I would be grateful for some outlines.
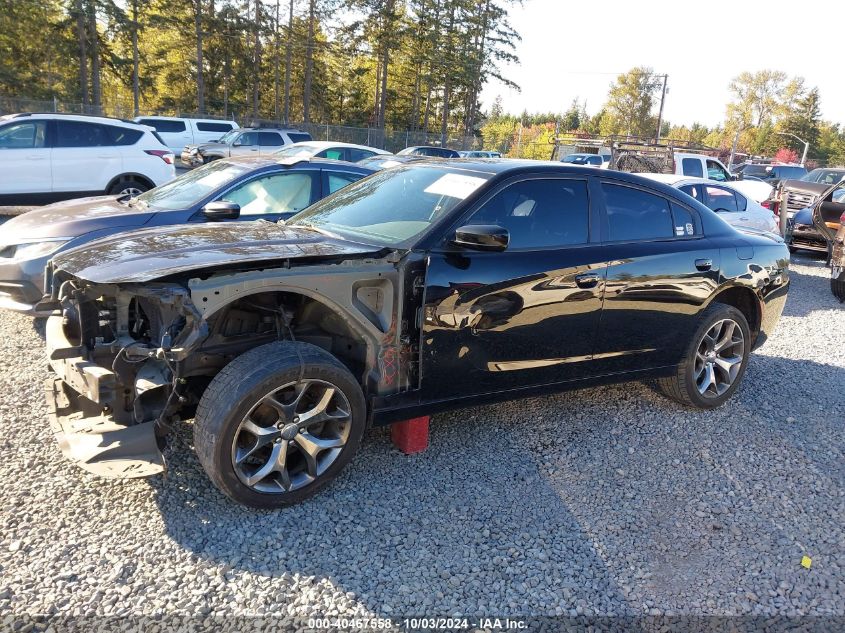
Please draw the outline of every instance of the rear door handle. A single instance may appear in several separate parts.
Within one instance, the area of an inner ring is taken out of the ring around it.
[[[697,270],[702,271],[709,271],[712,267],[712,259],[696,259],[695,264]]]
[[[599,280],[599,275],[594,273],[585,273],[575,277],[575,280],[578,287],[583,288],[593,288],[598,284]]]

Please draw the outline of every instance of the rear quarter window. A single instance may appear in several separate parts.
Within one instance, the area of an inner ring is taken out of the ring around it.
[[[683,175],[694,177],[703,177],[703,171],[702,160],[695,158],[684,158],[682,161],[682,167]]]
[[[205,132],[222,132],[224,133],[234,129],[232,124],[228,123],[200,122],[195,123],[197,130]]]
[[[291,142],[291,143],[295,143],[307,141],[311,141],[312,139],[311,134],[305,133],[289,132],[288,136]]]

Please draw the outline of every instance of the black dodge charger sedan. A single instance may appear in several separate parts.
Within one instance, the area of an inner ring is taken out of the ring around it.
[[[610,382],[653,379],[667,395],[687,405],[707,409],[722,405],[739,388],[751,351],[763,344],[782,313],[788,290],[788,249],[777,236],[737,232],[710,210],[676,189],[629,174],[548,163],[490,160],[415,162],[371,175],[314,204],[286,222],[217,223],[144,229],[115,236],[58,255],[47,274],[53,295],[38,308],[58,311],[47,323],[48,356],[56,376],[48,392],[52,421],[65,454],[93,473],[127,477],[157,474],[165,468],[159,444],[177,419],[194,417],[195,447],[203,467],[219,489],[238,502],[257,507],[278,507],[303,500],[331,480],[352,459],[368,424],[383,424],[439,411]]]

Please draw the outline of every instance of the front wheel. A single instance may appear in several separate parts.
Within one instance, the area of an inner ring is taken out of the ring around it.
[[[362,390],[349,370],[334,357],[316,346],[299,342],[278,342],[258,347],[233,360],[213,379],[199,403],[194,426],[195,448],[203,468],[216,486],[234,501],[257,508],[277,508],[297,503],[311,496],[333,479],[356,453],[366,424],[366,409]]]
[[[112,185],[108,192],[109,195],[129,196],[134,197],[150,189],[150,187],[145,183],[134,178],[130,178]]]
[[[706,409],[718,407],[730,398],[738,387],[745,373],[751,349],[750,329],[744,315],[737,309],[729,305],[714,303],[703,312],[699,325],[686,351],[684,358],[673,376],[659,379],[658,386],[664,394],[686,405]]]

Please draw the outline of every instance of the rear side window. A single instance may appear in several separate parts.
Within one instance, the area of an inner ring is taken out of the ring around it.
[[[701,160],[696,158],[684,158],[682,161],[682,165],[683,175],[694,177],[703,177],[703,169]]]
[[[311,141],[312,139],[311,135],[307,133],[288,132],[288,136],[293,144],[295,143],[307,141]]]
[[[154,127],[157,132],[162,133],[178,133],[186,131],[186,127],[185,122],[177,120],[142,119],[139,123]]]
[[[704,187],[705,193],[704,204],[714,211],[719,211],[736,212],[740,210],[734,192],[723,187],[711,186]]]
[[[207,132],[227,132],[234,128],[230,123],[199,122],[195,123],[197,130]]]
[[[495,224],[507,229],[510,235],[509,248],[520,249],[542,248],[581,244],[588,242],[589,204],[587,184],[584,180],[550,179],[532,179],[510,185],[492,197],[471,218],[471,224]]]
[[[354,148],[348,148],[348,160],[351,162],[358,162],[365,159],[375,155],[375,153],[371,151]]]
[[[261,146],[283,146],[283,141],[281,135],[277,133],[271,132],[258,132],[258,144]]]
[[[665,198],[640,190],[629,187],[607,183],[602,183],[607,215],[610,241],[628,241],[669,238],[675,234],[669,204]]]
[[[105,145],[108,139],[102,126],[90,123],[73,121],[60,121],[56,122],[57,135],[55,147],[84,147],[101,146]]]
[[[364,175],[358,174],[334,172],[323,172],[327,174],[327,186],[328,190],[326,195],[330,194],[362,178]]]

